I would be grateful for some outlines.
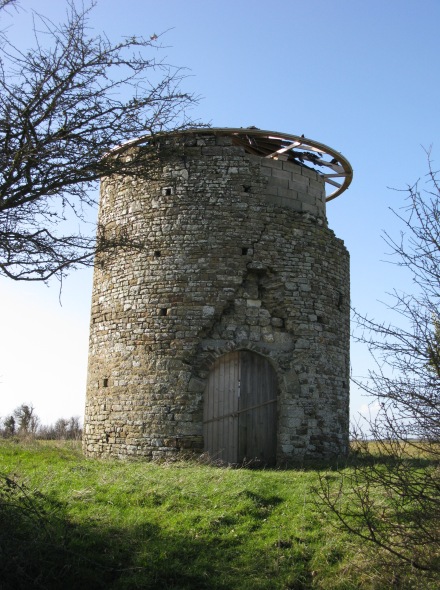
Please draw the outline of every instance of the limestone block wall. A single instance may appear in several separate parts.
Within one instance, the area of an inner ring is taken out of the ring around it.
[[[348,441],[349,373],[349,257],[346,248],[327,226],[323,180],[315,171],[300,165],[249,154],[224,134],[195,133],[162,137],[161,142],[174,148],[165,155],[150,156],[145,148],[151,170],[148,178],[105,178],[101,186],[100,222],[108,235],[125,235],[141,246],[122,249],[98,257],[95,268],[90,333],[90,349],[83,447],[88,456],[168,457],[184,450],[200,454],[204,448],[202,424],[204,391],[209,370],[217,357],[231,350],[253,350],[271,360],[279,382],[277,449],[278,463],[305,458],[328,457],[347,452]]]

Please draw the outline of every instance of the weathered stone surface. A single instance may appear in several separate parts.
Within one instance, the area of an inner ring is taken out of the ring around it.
[[[270,359],[279,381],[278,418],[278,461],[323,457],[346,453],[348,442],[349,370],[349,257],[342,241],[336,238],[326,224],[324,184],[319,174],[303,166],[247,154],[242,147],[232,145],[229,137],[193,134],[166,138],[173,150],[165,156],[152,156],[145,148],[150,170],[149,178],[106,178],[101,183],[100,221],[108,237],[124,234],[142,247],[129,247],[98,257],[95,268],[91,319],[89,364],[83,447],[87,455],[156,458],[169,456],[182,451],[203,452],[202,422],[204,385],[214,360],[226,351],[250,349]]]

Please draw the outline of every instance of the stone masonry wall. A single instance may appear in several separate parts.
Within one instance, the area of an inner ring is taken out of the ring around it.
[[[125,235],[143,247],[129,247],[98,257],[95,269],[91,319],[88,383],[85,418],[84,451],[90,456],[136,456],[150,458],[166,457],[183,450],[202,454],[204,446],[202,432],[203,394],[210,367],[218,356],[232,350],[247,349],[269,357],[279,380],[277,451],[278,463],[306,458],[328,457],[346,452],[348,443],[349,369],[349,260],[346,248],[326,225],[324,188],[321,176],[307,167],[248,154],[243,147],[233,145],[231,136],[196,132],[162,139],[173,151],[150,159],[151,178],[104,178],[101,189],[100,220],[107,236]]]

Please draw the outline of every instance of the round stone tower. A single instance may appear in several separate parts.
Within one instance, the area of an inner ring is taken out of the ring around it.
[[[306,138],[249,128],[231,129],[206,128],[144,138],[115,150],[113,156],[131,157],[134,153],[145,162],[145,173],[111,177],[102,179],[99,223],[105,236],[121,243],[120,247],[98,254],[95,266],[90,335],[89,369],[84,431],[84,449],[87,455],[155,458],[170,457],[184,451],[231,463],[254,461],[269,465],[314,458],[327,458],[347,452],[349,397],[349,255],[342,241],[326,226],[326,201],[338,196],[351,182],[352,170],[346,159],[330,148]]]

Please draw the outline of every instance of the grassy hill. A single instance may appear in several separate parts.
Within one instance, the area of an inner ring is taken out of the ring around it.
[[[337,528],[334,518],[318,505],[313,491],[318,479],[318,469],[271,470],[229,469],[187,462],[157,464],[153,463],[90,460],[83,457],[78,443],[37,441],[23,442],[0,440],[0,578],[0,590],[59,589],[137,589],[300,590],[314,588],[333,590],[399,588],[417,587],[416,577],[396,585],[394,572],[381,568],[370,549]]]

